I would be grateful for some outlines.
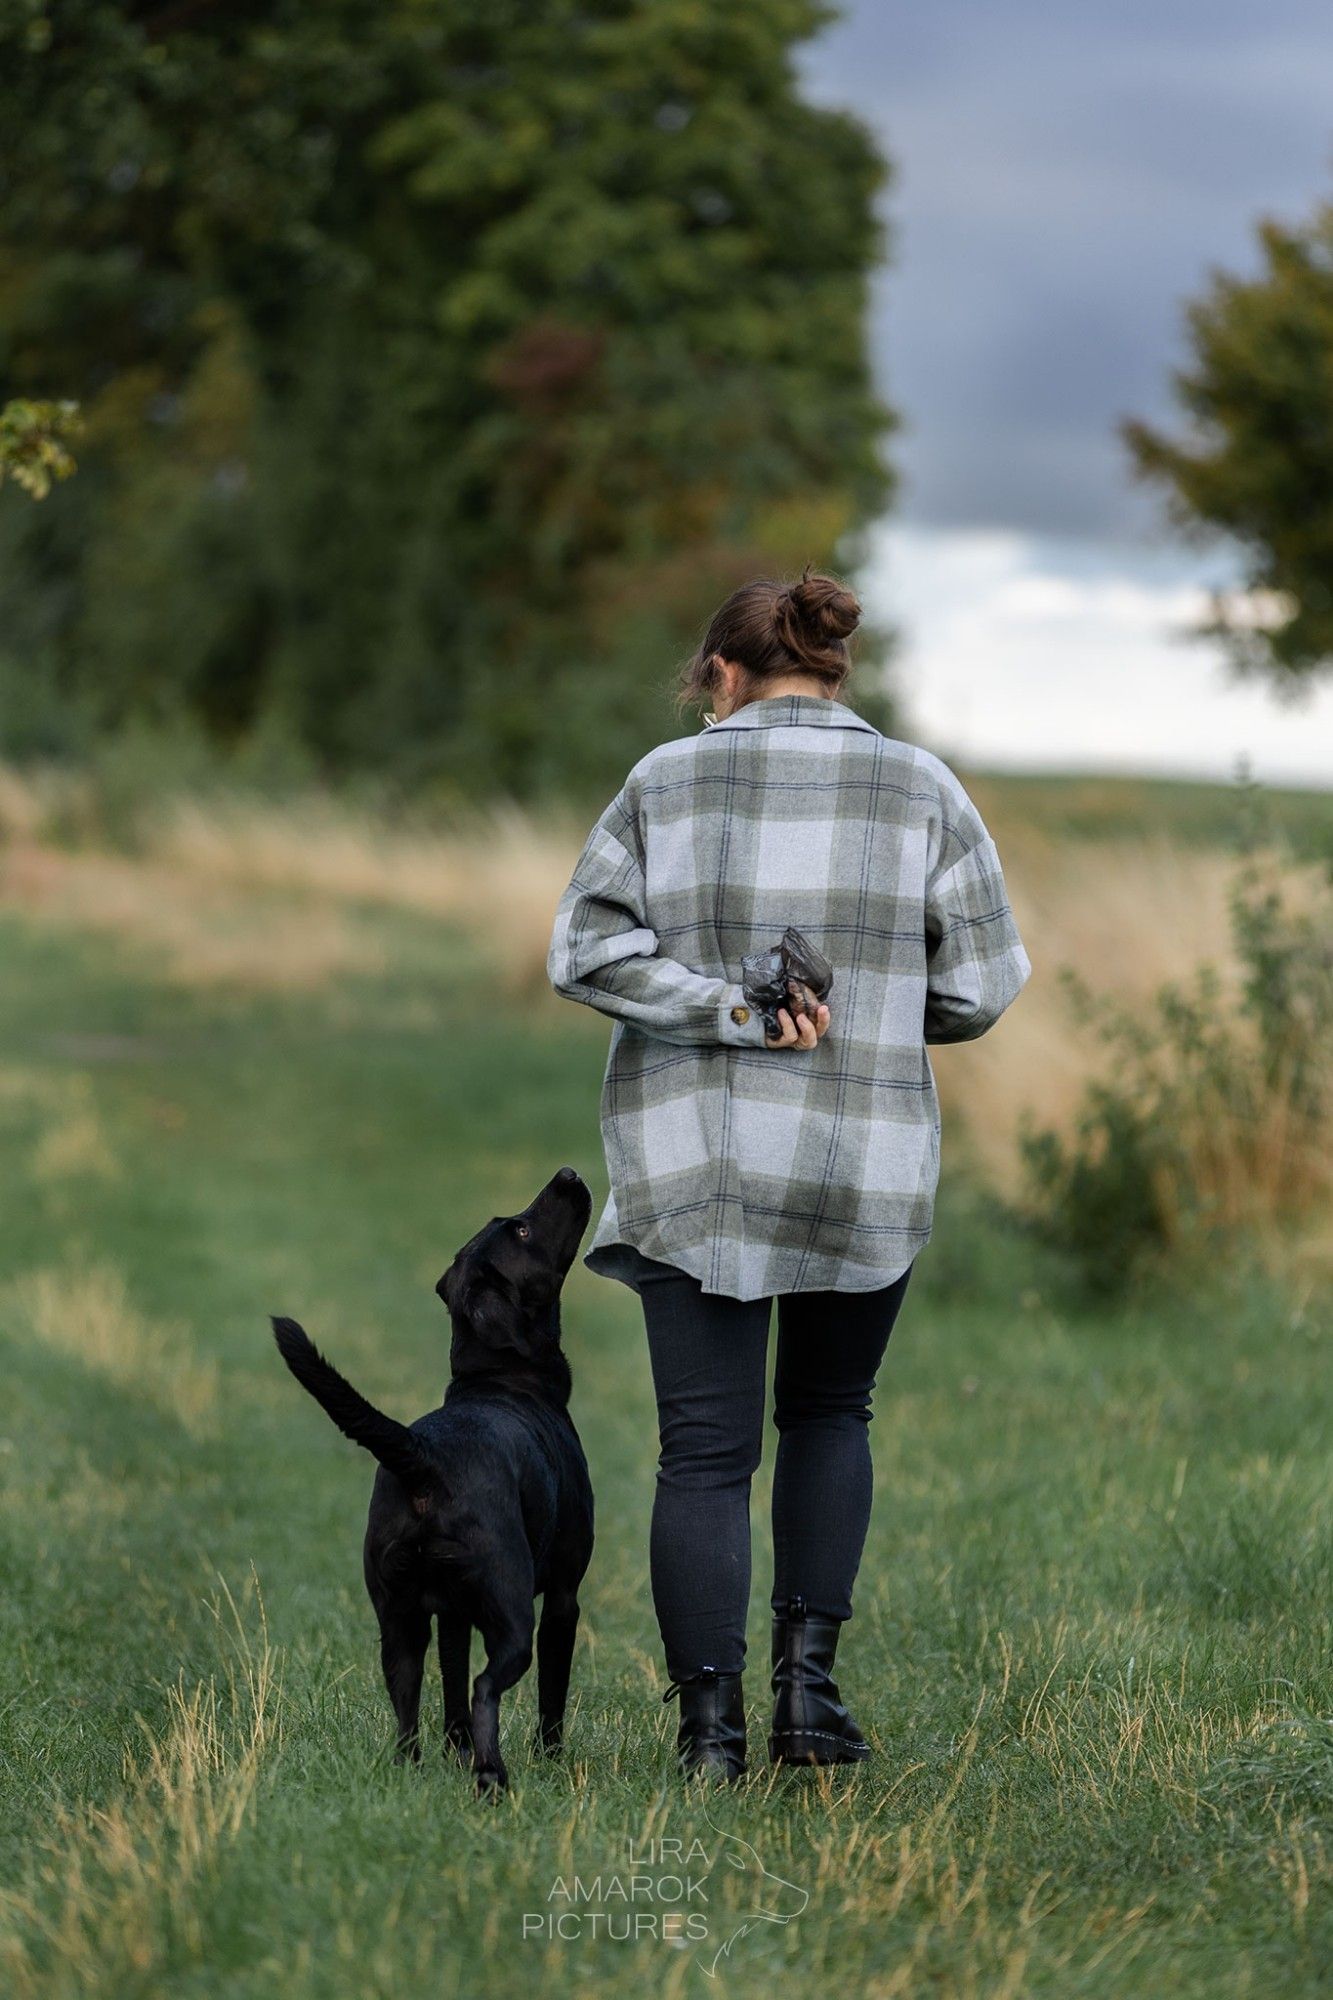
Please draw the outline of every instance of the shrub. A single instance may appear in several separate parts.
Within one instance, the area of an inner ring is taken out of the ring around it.
[[[1043,1238],[1072,1256],[1091,1289],[1115,1291],[1151,1262],[1193,1250],[1221,1251],[1273,1239],[1325,1201],[1333,1181],[1329,1143],[1333,1025],[1333,905],[1325,883],[1306,907],[1297,900],[1275,850],[1250,837],[1230,895],[1230,925],[1240,982],[1225,982],[1215,967],[1203,965],[1189,982],[1161,987],[1146,1010],[1096,996],[1070,969],[1061,973],[1080,1021],[1098,1036],[1108,1061],[1086,1090],[1070,1136],[1028,1125],[1021,1140],[1029,1219]]]

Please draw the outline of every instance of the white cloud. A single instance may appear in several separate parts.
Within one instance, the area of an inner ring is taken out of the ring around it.
[[[882,531],[863,582],[868,609],[898,626],[903,640],[894,670],[913,734],[966,764],[1021,769],[1102,769],[1230,778],[1243,758],[1261,781],[1333,786],[1333,685],[1326,684],[1301,706],[1283,705],[1257,684],[1232,681],[1218,646],[1186,636],[1205,611],[1217,574],[1176,557],[1032,537],[1009,531],[954,531],[892,526]]]

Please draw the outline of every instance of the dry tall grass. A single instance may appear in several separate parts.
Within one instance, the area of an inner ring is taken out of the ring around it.
[[[174,800],[143,814],[129,854],[58,838],[70,815],[66,781],[0,770],[0,904],[30,912],[46,921],[107,931],[160,953],[172,978],[184,983],[275,990],[317,987],[348,972],[377,968],[383,946],[359,919],[366,910],[397,909],[464,925],[480,935],[510,991],[528,995],[545,990],[545,953],[552,913],[582,838],[573,824],[537,823],[515,809],[498,808],[446,832],[396,829],[331,801],[307,800],[271,807],[252,802]]]
[[[123,1791],[106,1807],[61,1812],[32,1864],[33,1885],[16,1893],[0,1892],[0,1983],[17,2000],[56,2000],[56,1996],[158,1991],[181,1941],[194,1957],[201,1955],[199,1885],[222,1850],[237,1836],[250,1813],[261,1768],[278,1741],[279,1676],[257,1587],[238,1605],[224,1584],[215,1608],[222,1644],[222,1678],[187,1687],[182,1677],[166,1691],[166,1725],[157,1733],[143,1726],[143,1749],[126,1755]]]
[[[964,1126],[978,1161],[999,1182],[1011,1185],[1017,1165],[1017,1136],[1025,1113],[1042,1125],[1067,1130],[1096,1058],[1088,1037],[1075,1022],[1059,974],[1070,965],[1093,990],[1129,1003],[1147,1000],[1161,985],[1211,961],[1231,986],[1236,978],[1228,911],[1228,890],[1235,862],[1225,854],[1173,846],[1165,837],[1061,844],[1017,826],[995,825],[1016,918],[1033,964],[1033,976],[1019,1001],[997,1029],[977,1043],[942,1047],[931,1052],[946,1117]]]
[[[199,1356],[177,1328],[152,1321],[133,1304],[120,1272],[99,1263],[84,1269],[49,1269],[33,1271],[14,1281],[4,1297],[6,1329],[132,1392],[178,1419],[192,1436],[206,1435],[212,1426],[217,1406],[218,1370],[212,1358]]]
[[[326,799],[273,806],[229,801],[170,801],[142,821],[133,857],[59,846],[51,835],[65,805],[56,782],[0,772],[0,900],[51,920],[104,928],[163,951],[172,975],[187,982],[311,987],[375,962],[381,946],[358,925],[359,912],[395,908],[458,925],[476,934],[508,992],[541,1009],[561,1007],[547,986],[544,967],[553,913],[586,829],[572,820],[538,820],[511,806],[445,830],[404,831]],[[1016,913],[1035,968],[1029,987],[999,1029],[979,1043],[937,1050],[934,1059],[947,1119],[995,1181],[1013,1184],[1021,1118],[1066,1130],[1097,1053],[1073,1020],[1058,974],[1071,965],[1094,990],[1132,1003],[1207,961],[1234,982],[1227,895],[1234,864],[1224,853],[1175,845],[1166,837],[1061,841],[1005,818],[1001,807],[991,813]]]
[[[307,891],[337,903],[358,903],[406,910],[467,926],[486,944],[511,992],[531,995],[546,993],[545,960],[555,905],[576,860],[583,833],[571,820],[536,820],[512,805],[497,807],[447,831],[398,831],[325,802],[288,808],[234,807],[188,803],[177,805],[162,823],[154,846],[164,860],[195,881],[246,889]]]

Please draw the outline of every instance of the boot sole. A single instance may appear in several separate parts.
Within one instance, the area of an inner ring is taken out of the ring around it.
[[[860,1763],[868,1760],[872,1754],[869,1744],[852,1744],[830,1732],[813,1731],[787,1734],[769,1739],[769,1756],[772,1763],[790,1763],[813,1766]]]

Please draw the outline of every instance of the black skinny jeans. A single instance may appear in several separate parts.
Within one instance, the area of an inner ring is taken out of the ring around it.
[[[666,1263],[645,1259],[639,1281],[659,1417],[660,1453],[650,1535],[651,1586],[669,1675],[679,1681],[707,1664],[726,1674],[743,1670],[751,1576],[749,1486],[762,1454],[766,1360],[772,1298],[747,1301],[703,1292],[698,1279]],[[775,1613],[799,1593],[812,1614],[847,1620],[870,1515],[874,1479],[867,1431],[875,1379],[910,1276],[910,1269],[889,1286],[869,1292],[818,1291],[779,1295],[773,1419],[779,1434],[772,1495]]]

